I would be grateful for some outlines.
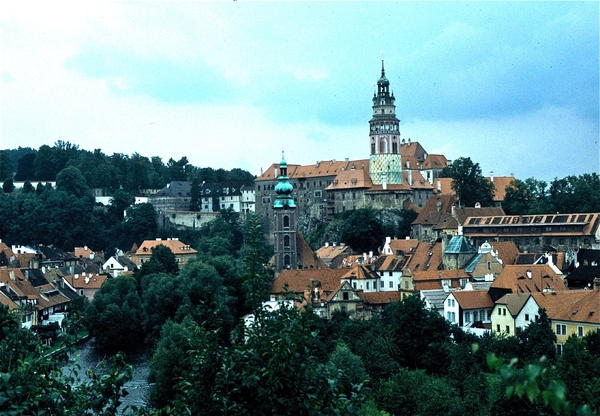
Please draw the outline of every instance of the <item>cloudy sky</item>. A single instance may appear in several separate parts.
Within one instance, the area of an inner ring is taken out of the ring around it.
[[[307,164],[326,159],[369,158],[368,122],[372,113],[371,100],[384,56],[386,73],[394,90],[402,137],[419,141],[429,153],[442,153],[451,160],[466,155],[480,164],[484,173],[546,179],[599,171],[599,2],[248,2],[241,0],[224,2],[14,1],[1,7],[1,102],[0,149],[52,145],[59,140],[78,144],[82,149],[160,157],[165,161],[186,156],[195,166],[231,169],[238,166],[256,174],[280,159],[283,148],[288,163]]]

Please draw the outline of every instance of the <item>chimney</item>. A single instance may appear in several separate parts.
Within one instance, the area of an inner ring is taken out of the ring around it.
[[[385,190],[387,189],[387,175],[384,171],[384,173],[382,173],[382,189]]]
[[[527,273],[527,278],[530,279],[532,279],[532,272],[531,270],[527,270],[526,275]]]
[[[494,182],[494,172],[492,171],[490,171],[490,180],[493,184]]]
[[[441,180],[438,179],[437,182],[437,189],[440,194],[441,192]]]
[[[413,184],[412,174],[412,170],[408,170],[408,183],[409,181],[408,185],[412,186]]]
[[[595,278],[593,282],[593,285],[594,289],[600,289],[600,278]]]
[[[9,276],[12,281],[15,281],[15,274],[13,270],[10,270],[9,272]]]
[[[325,242],[325,247],[328,247],[329,246],[329,242]]]

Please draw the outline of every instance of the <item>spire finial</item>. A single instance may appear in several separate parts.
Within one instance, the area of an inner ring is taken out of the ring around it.
[[[382,76],[386,75],[385,74],[384,65],[384,61],[383,52],[381,49],[380,53],[381,52],[382,68]]]

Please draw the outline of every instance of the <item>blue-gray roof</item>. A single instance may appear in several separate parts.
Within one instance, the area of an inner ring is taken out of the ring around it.
[[[455,235],[449,242],[444,252],[444,253],[449,254],[459,254],[476,253],[477,249],[472,245],[468,241],[463,235]]]

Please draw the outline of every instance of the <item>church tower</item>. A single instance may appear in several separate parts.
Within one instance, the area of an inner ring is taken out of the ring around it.
[[[395,98],[393,92],[390,92],[389,81],[385,75],[384,62],[382,58],[381,76],[377,82],[377,91],[373,97],[373,116],[369,123],[370,127],[370,176],[373,184],[402,184],[402,170],[400,150],[400,132],[399,128],[400,120],[396,117],[395,110]]]
[[[274,238],[274,250],[275,268],[277,273],[284,269],[297,269],[298,265],[296,237],[296,220],[297,212],[295,203],[291,195],[293,191],[293,187],[290,183],[287,174],[287,164],[282,154],[282,159],[280,163],[279,170],[278,183],[275,187],[275,191],[277,196],[273,204]]]

